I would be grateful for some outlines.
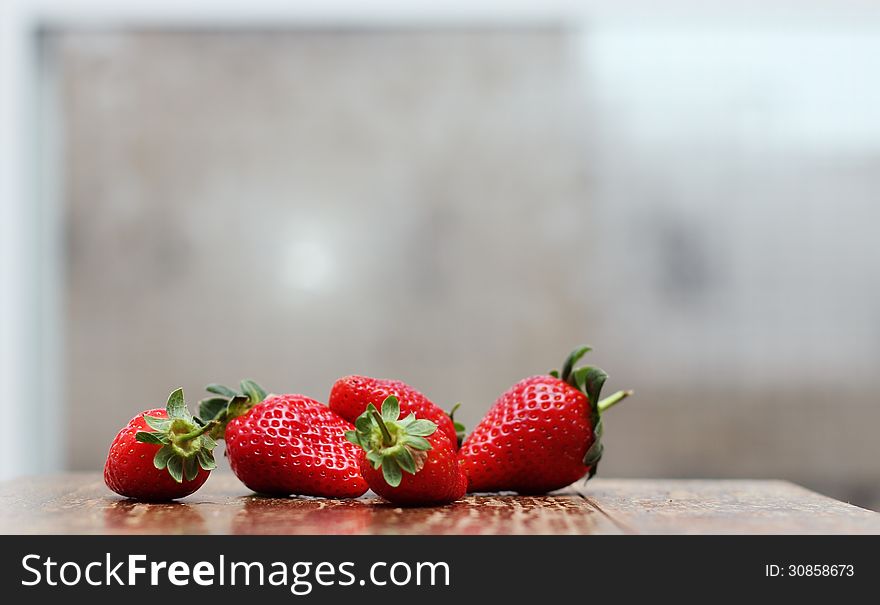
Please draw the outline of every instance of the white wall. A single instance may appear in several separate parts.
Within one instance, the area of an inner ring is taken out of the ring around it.
[[[354,0],[319,3],[258,0],[203,3],[167,0],[127,2],[73,0],[9,1],[0,3],[0,383],[6,395],[0,399],[0,415],[11,429],[0,443],[0,478],[62,468],[64,399],[58,318],[61,299],[59,267],[51,260],[59,231],[52,119],[54,109],[41,92],[52,86],[51,74],[42,71],[36,36],[40,27],[107,27],[152,24],[250,27],[323,24],[566,23],[595,33],[587,47],[599,61],[588,65],[608,97],[599,99],[599,111],[606,111],[609,141],[621,153],[645,157],[666,152],[668,141],[690,131],[692,147],[677,152],[698,155],[704,126],[724,127],[724,117],[711,113],[724,98],[755,105],[750,124],[731,124],[731,146],[761,143],[754,157],[776,162],[780,149],[813,147],[860,154],[875,141],[877,88],[871,86],[878,50],[868,17],[877,17],[871,2],[831,2],[729,3],[681,2],[663,5],[668,27],[634,39],[630,25],[637,20],[656,25],[650,2],[621,3],[531,2],[373,3],[368,10]],[[610,301],[625,275],[639,294],[612,306],[608,326],[629,325],[633,340],[626,348],[639,352],[626,362],[658,379],[674,372],[681,356],[700,357],[716,371],[735,358],[739,374],[762,383],[804,375],[804,368],[792,362],[807,349],[810,378],[827,369],[865,378],[877,356],[872,335],[863,328],[874,323],[874,298],[850,295],[876,273],[872,224],[857,217],[872,204],[873,187],[856,184],[840,200],[843,213],[808,198],[789,235],[795,238],[821,238],[811,263],[816,274],[779,274],[762,260],[776,250],[776,229],[785,228],[785,214],[765,223],[761,195],[774,195],[770,189],[744,193],[733,219],[753,239],[734,242],[714,241],[713,247],[741,258],[724,290],[727,323],[669,320],[681,307],[667,300],[671,313],[653,313],[638,301],[658,295],[646,284],[658,271],[656,247],[637,233],[625,264],[600,277]],[[677,19],[686,14],[708,15],[709,22],[751,26],[756,16],[775,23],[805,25],[808,36],[790,35],[781,46],[777,36],[754,35],[733,51],[713,32],[714,59],[731,72],[726,88],[698,91],[667,85],[667,95],[654,96],[661,85],[703,69],[700,44],[677,33]],[[714,193],[690,182],[693,173],[672,171],[642,180],[656,195],[665,195],[671,210],[687,216]],[[642,197],[638,183],[609,163],[603,186],[609,197]],[[814,158],[818,170],[809,176],[816,188],[834,187],[842,170]],[[803,299],[808,318],[828,317],[828,322],[804,321],[795,313],[765,312],[782,300]],[[675,65],[622,61],[635,47],[648,58],[676,52],[683,59]],[[600,207],[609,224],[627,225],[638,208]],[[668,343],[682,354],[657,358],[650,349],[639,351],[638,335],[653,343]],[[793,176],[779,171],[776,194],[791,197]],[[805,98],[794,113],[776,102],[793,95]],[[730,338],[744,327],[759,347]],[[767,82],[762,97],[749,96],[761,78]],[[652,100],[626,107],[617,102],[623,98]],[[730,343],[728,348],[699,349],[707,343]],[[750,129],[756,136],[744,141],[735,138]],[[850,35],[853,26],[863,27],[864,35]],[[619,245],[619,239],[609,236],[604,245]],[[709,178],[712,165],[698,166]],[[835,259],[857,259],[843,267]],[[725,208],[709,206],[716,217]],[[715,204],[731,203],[722,194]],[[797,257],[791,266],[804,267]]]
[[[335,0],[327,2],[264,0],[206,2],[170,0],[142,0],[122,3],[109,0],[6,0],[0,3],[0,384],[8,395],[0,398],[0,414],[9,430],[0,443],[0,479],[64,469],[63,450],[68,437],[64,432],[66,402],[61,351],[63,290],[58,248],[62,244],[59,199],[60,182],[56,114],[51,96],[54,83],[51,67],[40,54],[39,33],[44,28],[105,28],[152,25],[237,28],[318,25],[456,24],[558,22],[578,12],[575,2],[532,2],[489,0],[415,4],[407,2],[383,1],[366,4],[352,0]]]

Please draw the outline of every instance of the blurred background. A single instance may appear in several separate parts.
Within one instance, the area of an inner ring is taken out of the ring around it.
[[[593,344],[590,360],[611,374],[607,389],[634,388],[638,394],[606,419],[605,477],[781,477],[860,505],[880,510],[880,375],[880,248],[880,8],[863,2],[745,3],[676,2],[653,11],[650,4],[475,2],[420,9],[410,4],[333,2],[324,7],[257,1],[240,6],[222,2],[202,11],[195,3],[16,2],[3,8],[0,98],[0,298],[2,409],[11,436],[0,447],[0,476],[99,468],[116,430],[142,408],[161,406],[172,388],[183,385],[193,408],[205,384],[254,377],[271,391],[301,392],[324,401],[335,378],[352,372],[405,379],[445,407],[463,401],[462,419],[472,427],[500,393],[522,377],[558,367],[575,344]]]

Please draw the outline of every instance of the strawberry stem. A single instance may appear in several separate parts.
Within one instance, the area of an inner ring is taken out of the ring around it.
[[[190,441],[198,437],[211,430],[220,423],[216,420],[214,420],[200,427],[199,427],[188,433],[174,437],[177,442],[183,442]]]
[[[387,447],[393,445],[393,439],[381,415],[375,407],[371,405],[370,408],[370,412],[373,418],[379,427],[383,438],[383,446]]]
[[[597,407],[599,413],[601,414],[634,393],[631,389],[626,391],[618,391],[607,397],[599,401]]]

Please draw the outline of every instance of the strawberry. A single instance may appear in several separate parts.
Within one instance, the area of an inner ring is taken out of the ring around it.
[[[109,488],[122,496],[147,501],[166,501],[184,497],[194,492],[202,486],[215,466],[212,451],[216,444],[208,433],[216,426],[211,423],[204,424],[192,416],[187,409],[182,389],[176,389],[169,397],[165,409],[151,409],[138,414],[119,432],[111,444],[104,470],[104,481]]]
[[[346,438],[361,448],[360,461],[361,473],[373,491],[390,502],[405,505],[441,504],[455,501],[466,493],[467,479],[457,459],[455,442],[432,421],[418,418],[412,411],[401,421],[401,405],[394,395],[387,397],[382,404],[381,414],[371,402],[364,413],[356,419],[355,430],[346,433]]]
[[[371,378],[366,376],[352,375],[337,380],[331,388],[328,404],[331,409],[339,415],[352,423],[365,412],[369,404],[379,407],[388,396],[396,396],[403,414],[414,413],[419,419],[431,421],[455,443],[459,445],[464,435],[464,427],[453,420],[451,416],[435,404],[423,394],[403,381]]]
[[[510,490],[526,494],[540,494],[564,487],[587,475],[593,477],[603,452],[601,413],[633,393],[629,391],[620,391],[599,402],[599,393],[608,376],[603,370],[590,366],[574,369],[574,365],[591,348],[579,347],[566,359],[561,375],[557,372],[526,378],[501,395],[464,443],[460,452],[460,458],[468,475],[469,492]]]
[[[269,395],[253,381],[246,380],[241,383],[243,395],[218,385],[209,385],[208,390],[222,396],[202,400],[199,412],[222,423],[215,436],[225,438],[227,455],[233,472],[250,489],[259,493],[275,495],[302,495],[347,498],[359,497],[369,489],[359,472],[357,448],[345,439],[345,433],[354,427],[321,403],[299,394]]]

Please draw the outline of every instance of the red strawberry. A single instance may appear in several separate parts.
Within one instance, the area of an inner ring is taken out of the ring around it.
[[[243,396],[219,385],[208,385],[212,392],[232,397],[229,401],[219,398],[204,399],[200,408],[203,415],[209,416],[216,411],[215,417],[226,425],[222,435],[226,442],[226,451],[232,470],[245,485],[255,492],[276,495],[302,495],[347,498],[359,497],[369,489],[359,472],[357,448],[345,439],[345,433],[354,427],[321,403],[300,394],[268,395],[252,380],[242,381]]]
[[[390,502],[405,505],[439,504],[453,502],[466,494],[467,479],[457,459],[455,443],[430,420],[420,419],[412,412],[400,420],[401,407],[396,396],[388,396],[382,404],[381,415],[372,402],[356,421],[356,430],[347,432],[346,437],[361,448],[360,467],[363,476],[373,491]]]
[[[202,486],[215,466],[212,450],[217,443],[207,434],[214,424],[203,425],[194,419],[187,410],[182,389],[178,389],[170,394],[165,410],[151,409],[137,415],[117,434],[110,447],[104,470],[104,479],[107,486],[120,495],[146,501],[165,501],[184,497],[194,492]]]
[[[398,399],[401,411],[405,415],[413,412],[419,419],[431,421],[455,443],[459,444],[464,435],[464,427],[454,422],[450,415],[436,405],[423,394],[404,382],[397,380],[378,379],[364,376],[352,375],[337,380],[331,390],[328,403],[331,409],[349,422],[353,422],[366,411],[369,403],[379,408],[388,396],[394,396]]]
[[[587,475],[594,476],[603,451],[601,413],[629,395],[631,391],[620,391],[599,402],[599,392],[608,376],[603,370],[589,366],[574,369],[574,364],[591,348],[582,346],[571,353],[564,365],[561,376],[556,371],[522,380],[501,396],[465,441],[460,452],[460,458],[468,475],[470,492],[510,490],[530,494],[540,494],[564,487]]]

